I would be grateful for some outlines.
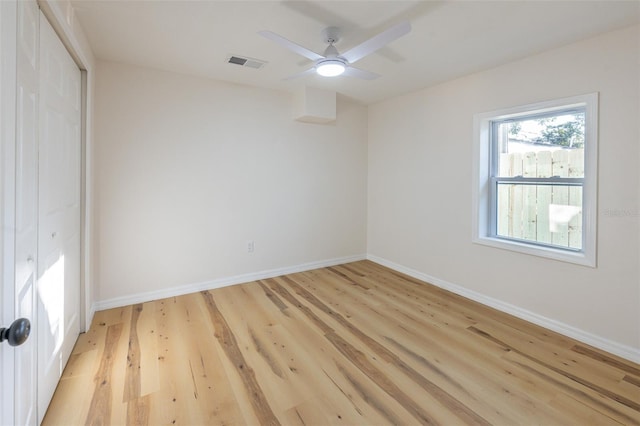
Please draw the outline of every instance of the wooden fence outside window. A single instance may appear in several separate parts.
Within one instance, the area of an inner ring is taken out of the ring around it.
[[[556,185],[529,185],[505,183],[497,185],[497,235],[548,244],[556,246],[578,249],[582,249],[582,186]],[[547,177],[584,177],[584,149],[557,149],[547,151],[506,153],[500,154],[500,176]]]

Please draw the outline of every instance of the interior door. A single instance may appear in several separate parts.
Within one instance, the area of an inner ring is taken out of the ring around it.
[[[77,66],[45,17],[40,13],[40,34],[39,165],[38,274],[37,294],[38,342],[38,422],[42,420],[57,384],[79,333],[80,285],[80,200],[81,158],[81,75]]]
[[[16,128],[15,175],[15,318],[26,318],[35,323],[34,303],[35,299],[38,215],[37,203],[38,199],[38,95],[39,75],[38,71],[39,53],[39,10],[35,0],[17,2],[17,41]],[[37,339],[32,336],[23,344],[15,348],[14,422],[19,425],[35,425],[37,420],[35,397],[36,391]]]

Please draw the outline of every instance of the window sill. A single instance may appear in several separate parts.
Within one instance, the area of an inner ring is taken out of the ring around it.
[[[595,256],[591,256],[587,253],[583,251],[579,252],[573,252],[555,248],[529,245],[529,244],[492,237],[477,237],[472,241],[475,243],[501,249],[555,260],[595,268],[596,266]]]

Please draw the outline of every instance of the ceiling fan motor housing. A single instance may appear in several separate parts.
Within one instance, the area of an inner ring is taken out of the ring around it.
[[[324,57],[328,59],[331,58],[338,58],[339,54],[339,53],[336,47],[332,44],[330,44],[325,50],[323,54]]]
[[[321,33],[324,42],[330,44],[334,44],[339,42],[340,40],[340,30],[339,28],[334,26],[330,26],[322,30]]]

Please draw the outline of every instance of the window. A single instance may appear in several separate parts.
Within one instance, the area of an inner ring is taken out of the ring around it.
[[[475,115],[474,126],[474,197],[473,238],[475,242],[506,249],[595,267],[596,236],[597,118],[597,94],[580,96]]]

